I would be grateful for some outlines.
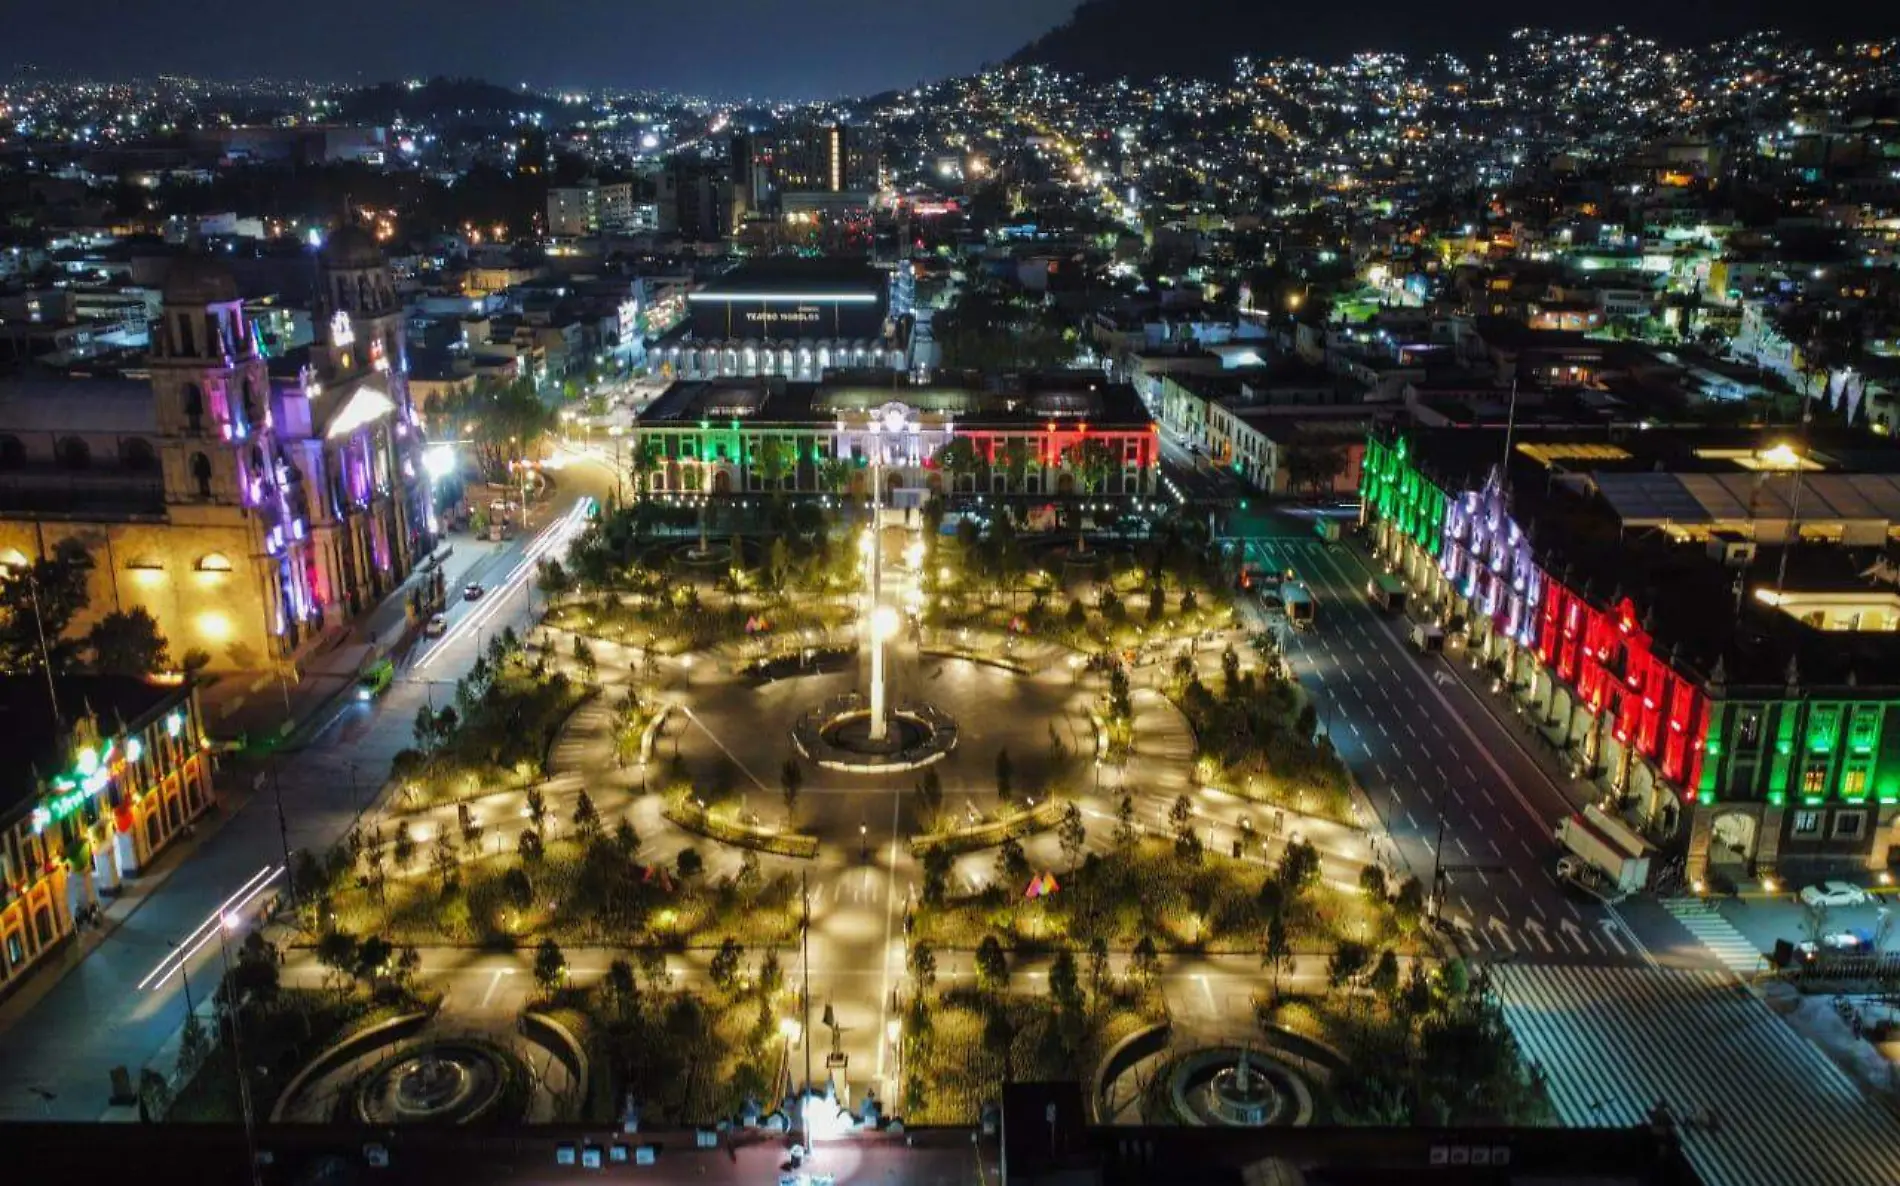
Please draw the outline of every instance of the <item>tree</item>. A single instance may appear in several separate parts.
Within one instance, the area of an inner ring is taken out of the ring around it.
[[[921,890],[921,898],[925,905],[934,907],[942,905],[946,896],[949,877],[953,864],[952,855],[941,846],[928,849],[923,856],[923,880]]]
[[[1079,599],[1071,599],[1065,612],[1064,621],[1066,626],[1069,630],[1079,632],[1087,626],[1087,610]]]
[[[1176,798],[1169,810],[1169,821],[1174,833],[1177,847],[1181,846],[1187,838],[1193,837],[1194,807],[1189,797],[1184,793]]]
[[[780,773],[781,792],[786,812],[786,827],[791,828],[794,822],[797,803],[804,779],[802,768],[795,759],[787,758],[782,765]]]
[[[17,673],[39,670],[47,659],[56,673],[72,667],[79,646],[67,636],[72,621],[89,606],[89,580],[94,561],[77,540],[62,541],[52,557],[38,559],[0,583],[0,670]]]
[[[406,873],[414,863],[416,852],[416,842],[409,826],[406,822],[398,825],[393,838],[391,857],[398,871]]]
[[[531,827],[538,832],[545,830],[546,804],[542,791],[536,786],[529,786],[525,792],[525,800]]]
[[[592,648],[585,638],[577,635],[573,638],[572,649],[572,656],[575,663],[579,667],[583,683],[591,685],[594,681],[598,670],[597,661]]]
[[[605,979],[607,991],[617,1010],[624,1017],[638,1010],[639,1004],[639,986],[632,963],[623,958],[617,958],[610,963]]]
[[[1144,934],[1138,939],[1131,952],[1130,971],[1133,976],[1144,988],[1152,987],[1160,972],[1160,962],[1158,950],[1151,936]]]
[[[1421,880],[1415,876],[1409,876],[1401,882],[1393,901],[1395,920],[1401,931],[1409,933],[1417,928],[1424,914],[1425,892]]]
[[[357,940],[345,931],[327,930],[319,936],[315,949],[317,962],[334,976],[339,986],[346,986],[353,977],[357,964]]]
[[[572,821],[581,840],[590,842],[599,836],[601,825],[600,818],[590,795],[583,789],[578,794],[572,816]]]
[[[1371,951],[1365,944],[1352,939],[1342,939],[1328,959],[1327,976],[1329,987],[1335,990],[1353,984],[1366,972],[1371,962]]]
[[[445,829],[438,832],[432,845],[430,857],[431,867],[438,875],[442,888],[446,889],[455,880],[459,861],[455,845],[448,831]]]
[[[1279,995],[1280,978],[1283,972],[1291,970],[1295,961],[1289,932],[1283,911],[1277,909],[1268,916],[1263,947],[1262,966],[1272,974],[1272,990],[1276,1000]]]
[[[709,975],[713,985],[721,991],[730,992],[735,988],[744,953],[742,948],[735,938],[727,936],[721,942],[709,964]]]
[[[960,489],[960,479],[965,476],[976,477],[986,465],[985,459],[977,452],[974,442],[970,438],[959,435],[954,437],[937,451],[935,461],[944,476],[944,490],[954,493]]]
[[[1125,793],[1117,807],[1117,818],[1115,840],[1118,847],[1124,849],[1131,848],[1137,837],[1135,822],[1135,806],[1131,795]]]
[[[394,969],[396,952],[395,946],[388,940],[380,936],[372,935],[364,938],[357,947],[354,976],[374,988],[390,976]]]
[[[552,600],[557,599],[573,589],[573,579],[558,559],[550,558],[540,562],[537,569],[537,586],[544,596]]]
[[[639,848],[641,841],[630,820],[624,817],[616,824],[613,835],[613,846],[618,855],[624,860],[631,860]]]
[[[1370,899],[1383,902],[1387,896],[1387,881],[1384,869],[1376,864],[1368,864],[1362,868],[1358,880],[1359,888]]]
[[[1105,441],[1096,436],[1087,436],[1069,449],[1066,460],[1084,494],[1094,495],[1104,488],[1116,465],[1114,452]],[[1082,532],[1082,516],[1075,515],[1078,551],[1086,551],[1086,542]]]
[[[1086,830],[1080,806],[1072,801],[1065,805],[1057,828],[1058,840],[1070,870],[1074,869],[1086,845]]]
[[[984,991],[997,992],[1007,988],[1010,980],[1010,972],[1006,955],[1000,942],[994,934],[986,935],[979,943],[974,956],[978,985]]]
[[[566,981],[568,968],[563,949],[551,938],[544,938],[537,947],[533,963],[533,978],[544,996],[549,996]]]
[[[526,828],[518,836],[517,849],[519,858],[526,864],[534,864],[539,862],[545,857],[545,844],[541,833],[533,828]]]
[[[1026,854],[1020,842],[1015,837],[1008,837],[998,846],[996,860],[996,879],[1007,886],[1016,887],[1024,884],[1031,870]]]
[[[457,804],[458,825],[465,846],[471,853],[479,853],[483,830],[481,825],[477,822],[469,805],[465,803]]]
[[[533,890],[532,880],[526,870],[516,867],[508,870],[503,876],[501,883],[503,897],[518,910],[525,910],[532,904]]]
[[[697,877],[704,870],[704,860],[697,850],[689,847],[681,850],[677,855],[675,863],[676,875],[683,881],[689,881]]]
[[[935,768],[931,767],[925,770],[917,785],[917,791],[920,809],[931,826],[935,826],[941,815],[943,800],[943,791],[941,779]]]
[[[761,958],[757,973],[757,983],[763,997],[769,1000],[780,992],[784,984],[784,974],[776,951],[768,946]]]
[[[1078,1011],[1083,1003],[1076,958],[1071,950],[1065,949],[1059,952],[1050,967],[1048,982],[1050,996],[1061,1009],[1070,1012]]]
[[[1304,491],[1314,498],[1333,489],[1337,480],[1345,471],[1348,465],[1348,458],[1344,449],[1338,446],[1309,444],[1295,444],[1286,451],[1284,462],[1287,478],[1287,489],[1292,492]]]
[[[921,998],[928,994],[934,987],[937,975],[937,961],[932,948],[927,942],[919,941],[910,945],[906,960],[915,995]]]
[[[1305,840],[1293,840],[1288,843],[1276,871],[1276,876],[1289,900],[1295,900],[1319,880],[1321,870],[1319,854],[1315,846]]]
[[[1367,979],[1367,986],[1372,993],[1381,999],[1390,1000],[1396,993],[1400,983],[1400,971],[1397,954],[1388,947],[1380,952]]]
[[[1088,945],[1090,989],[1099,997],[1104,991],[1108,983],[1110,972],[1110,955],[1106,938],[1099,934],[1090,938]]]
[[[167,642],[150,612],[140,605],[127,610],[109,613],[99,620],[86,636],[94,670],[101,674],[141,678],[166,670],[170,664]]]
[[[1006,804],[1011,797],[1013,768],[1007,748],[999,748],[995,761],[995,775],[998,799]]]

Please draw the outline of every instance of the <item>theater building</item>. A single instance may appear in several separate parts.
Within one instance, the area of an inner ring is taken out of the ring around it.
[[[873,461],[882,468],[885,491],[899,506],[939,493],[1018,499],[1092,497],[1125,500],[1154,496],[1159,444],[1156,427],[1132,388],[1086,371],[1028,377],[1011,389],[989,390],[975,383],[896,384],[874,375],[840,375],[820,384],[763,379],[678,382],[648,407],[637,423],[636,472],[651,495],[666,498],[777,493],[863,496],[871,491]],[[970,447],[945,451],[959,439]]]
[[[126,879],[137,876],[213,802],[213,758],[206,742],[196,693],[184,685],[161,685],[121,677],[63,676],[57,683],[57,717],[43,676],[0,677],[0,995],[5,993],[71,934],[78,911],[118,892]]]
[[[815,382],[834,370],[866,369],[905,370],[909,364],[909,262],[899,264],[903,276],[856,261],[832,259],[771,259],[749,262],[687,295],[689,318],[680,331],[663,340],[648,356],[663,377],[687,379],[772,377]]]

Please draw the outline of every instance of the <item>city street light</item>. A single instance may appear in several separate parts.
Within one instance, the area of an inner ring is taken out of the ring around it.
[[[225,1018],[229,1022],[234,1068],[238,1083],[241,1110],[251,1180],[254,1186],[263,1186],[257,1157],[254,1110],[242,1048],[240,1019],[236,1006],[227,936],[241,925],[241,918],[234,911],[225,911],[220,918],[217,932],[221,959],[224,975],[219,996],[222,1000]]]

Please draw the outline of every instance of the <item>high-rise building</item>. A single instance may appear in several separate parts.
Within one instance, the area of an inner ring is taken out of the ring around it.
[[[590,178],[575,186],[557,186],[549,188],[547,200],[547,233],[554,236],[581,236],[623,232],[631,229],[633,218],[633,185],[629,182],[606,183]]]
[[[784,125],[767,133],[734,136],[729,156],[731,176],[740,206],[750,210],[772,209],[782,193],[870,193],[879,189],[880,147],[870,128],[840,123],[807,122]]]

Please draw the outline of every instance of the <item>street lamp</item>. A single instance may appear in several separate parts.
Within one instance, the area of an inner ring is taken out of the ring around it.
[[[230,1027],[234,1068],[237,1078],[250,1175],[253,1186],[263,1186],[257,1157],[254,1113],[245,1060],[242,1052],[240,1019],[236,1005],[227,940],[227,935],[237,929],[242,922],[234,911],[225,911],[220,918],[217,930],[221,960],[224,976],[219,995],[222,999],[225,1017]]]

